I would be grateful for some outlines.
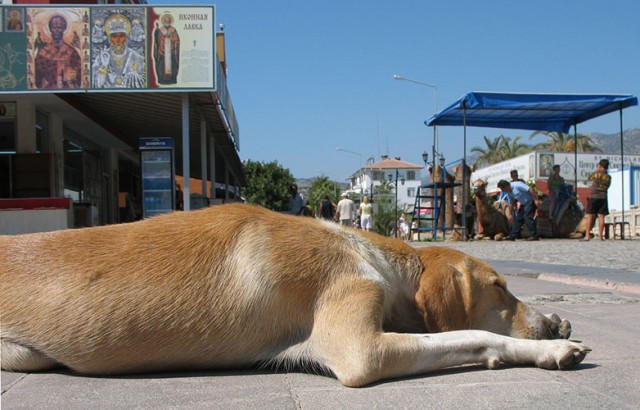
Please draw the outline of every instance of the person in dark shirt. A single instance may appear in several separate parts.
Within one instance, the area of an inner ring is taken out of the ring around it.
[[[335,209],[336,205],[331,201],[328,195],[325,195],[324,199],[321,202],[320,207],[320,211],[319,213],[321,218],[327,220],[333,220],[335,213]]]
[[[587,227],[586,234],[582,241],[589,241],[591,238],[591,231],[594,225],[596,214],[598,218],[599,230],[599,236],[601,240],[605,240],[603,235],[605,223],[604,217],[609,214],[607,192],[611,183],[611,177],[608,173],[609,162],[607,159],[603,159],[598,163],[596,171],[588,177],[591,182],[591,190],[587,206]]]

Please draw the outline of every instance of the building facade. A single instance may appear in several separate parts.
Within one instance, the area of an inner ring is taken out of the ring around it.
[[[15,1],[0,7],[2,78],[0,82],[0,211],[0,234],[53,229],[48,226],[33,224],[37,210],[59,206],[61,197],[69,201],[68,210],[60,213],[60,222],[54,228],[75,227],[124,222],[140,218],[143,205],[143,188],[140,140],[150,138],[171,139],[176,176],[182,177],[171,202],[176,210],[181,201],[185,210],[202,205],[233,201],[239,198],[239,189],[246,184],[239,153],[239,128],[227,86],[224,34],[215,24],[215,6],[190,6],[160,7],[144,6],[145,1]],[[193,56],[205,57],[199,64],[188,59]],[[125,57],[123,66],[115,64],[120,56]],[[64,50],[64,54],[56,55],[52,50]],[[117,44],[116,38],[124,38],[123,44]],[[56,3],[75,4],[54,7]]]
[[[419,165],[403,161],[399,158],[390,158],[384,155],[380,161],[368,165],[360,169],[350,177],[351,185],[348,192],[357,196],[371,196],[381,184],[385,181],[391,184],[397,191],[398,208],[405,210],[409,209],[415,204],[416,194],[423,178],[424,167]]]

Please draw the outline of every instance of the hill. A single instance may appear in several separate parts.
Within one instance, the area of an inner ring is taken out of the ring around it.
[[[596,133],[586,134],[593,139],[594,144],[602,150],[602,153],[611,154],[620,154],[620,137],[619,133],[608,134]],[[640,128],[634,128],[623,131],[624,147],[624,155],[640,155]]]

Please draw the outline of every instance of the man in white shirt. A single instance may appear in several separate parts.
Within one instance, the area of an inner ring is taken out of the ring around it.
[[[349,199],[346,192],[341,195],[342,199],[337,203],[336,213],[340,221],[341,225],[349,226],[353,226],[353,222],[355,211],[355,205],[353,201]]]

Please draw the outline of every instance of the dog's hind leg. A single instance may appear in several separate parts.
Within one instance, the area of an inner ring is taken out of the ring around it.
[[[25,346],[2,339],[0,347],[0,359],[2,370],[21,372],[28,372],[48,370],[60,366],[57,362],[49,357],[37,351]]]

